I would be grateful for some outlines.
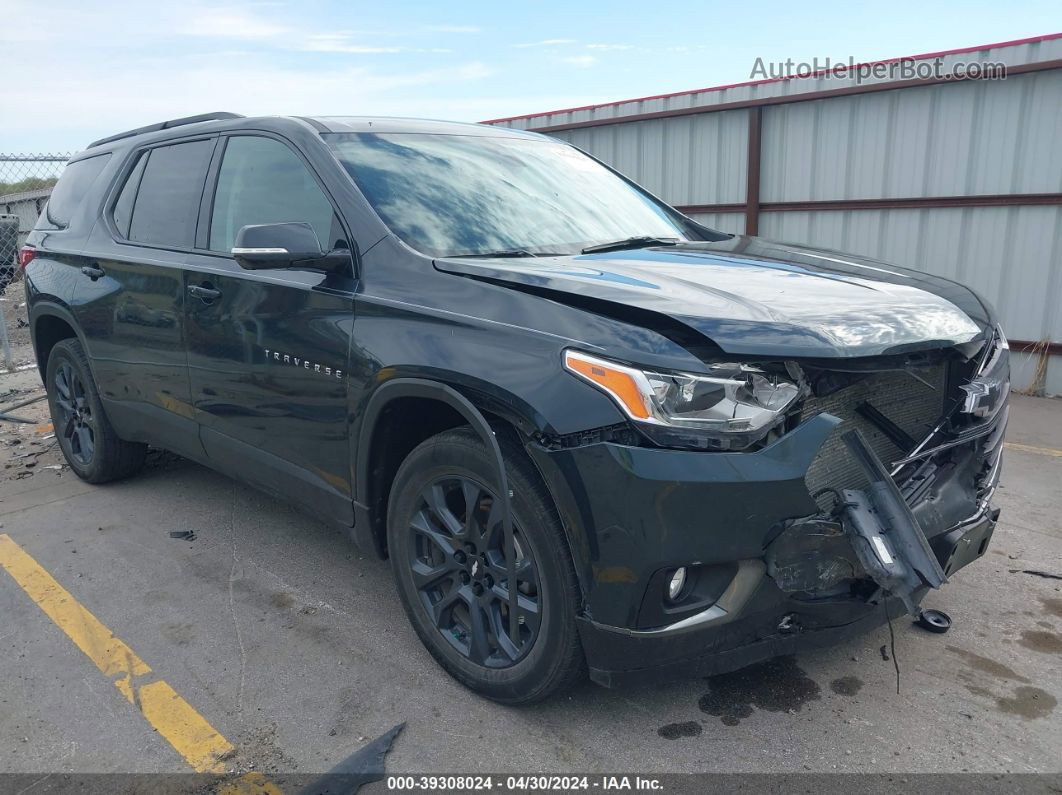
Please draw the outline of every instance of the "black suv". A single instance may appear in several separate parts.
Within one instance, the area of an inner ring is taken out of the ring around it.
[[[390,559],[401,600],[416,633],[443,667],[469,688],[509,704],[541,699],[586,674],[605,686],[665,673],[713,673],[862,632],[917,606],[927,590],[985,552],[998,513],[988,504],[999,477],[1009,384],[1008,345],[988,304],[961,284],[868,259],[713,231],[689,219],[592,157],[549,137],[493,127],[405,119],[249,118],[220,113],[160,123],[96,142],[70,162],[22,253],[35,351],[62,450],[76,474],[95,484],[134,473],[153,444],[299,503],[351,532],[360,548]]]

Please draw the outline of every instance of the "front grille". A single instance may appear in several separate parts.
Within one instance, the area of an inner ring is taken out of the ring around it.
[[[871,448],[887,468],[905,453],[873,424],[856,412],[856,407],[865,400],[919,442],[939,420],[943,412],[946,384],[946,366],[941,364],[914,369],[918,379],[904,371],[874,373],[854,384],[824,397],[809,397],[803,406],[802,421],[826,411],[842,420],[824,444],[806,474],[805,483],[812,494],[823,488],[850,489],[864,488],[867,484],[866,476],[843,442],[842,434],[854,428],[860,431]],[[828,508],[832,503],[831,495],[825,494],[816,498],[821,508]]]

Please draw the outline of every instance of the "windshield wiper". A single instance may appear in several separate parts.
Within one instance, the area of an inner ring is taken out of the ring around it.
[[[648,236],[636,236],[620,240],[587,246],[581,250],[583,254],[639,248],[657,245],[678,245],[679,238],[663,238]]]
[[[506,249],[492,251],[450,254],[443,258],[506,258],[529,257],[535,257],[539,255],[524,249]]]

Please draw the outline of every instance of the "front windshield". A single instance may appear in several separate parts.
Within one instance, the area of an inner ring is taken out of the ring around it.
[[[595,161],[569,146],[553,141],[503,137],[410,133],[343,133],[323,136],[371,205],[395,234],[421,253],[437,257],[510,251],[537,253],[571,253],[588,245],[635,237],[686,239],[689,231],[658,204]]]

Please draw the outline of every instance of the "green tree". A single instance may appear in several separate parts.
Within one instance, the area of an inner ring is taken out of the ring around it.
[[[30,191],[54,186],[57,181],[57,177],[28,177],[15,182],[0,181],[0,195]]]

